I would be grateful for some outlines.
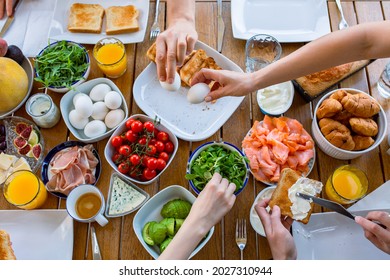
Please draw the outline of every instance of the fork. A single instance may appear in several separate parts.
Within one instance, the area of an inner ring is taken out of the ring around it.
[[[156,5],[155,18],[153,24],[151,28],[150,36],[150,40],[153,41],[156,39],[160,32],[160,28],[158,24],[158,18],[159,8],[159,4],[160,0],[158,0],[156,1]]]
[[[345,20],[342,8],[340,1],[341,0],[335,0],[337,6],[341,16],[341,18],[338,28],[339,26],[339,30],[341,30],[349,27],[349,26],[346,20]]]
[[[239,247],[241,255],[241,260],[243,260],[243,251],[245,247],[247,242],[246,225],[246,219],[237,219],[236,226],[236,242],[238,247]]]

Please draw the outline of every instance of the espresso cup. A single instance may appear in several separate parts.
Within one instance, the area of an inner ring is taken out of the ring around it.
[[[100,226],[104,226],[109,222],[103,215],[105,207],[105,202],[104,197],[99,189],[95,185],[83,184],[85,185],[80,185],[72,190],[69,194],[66,201],[66,207],[67,211],[72,218],[80,222],[88,223],[96,221]]]

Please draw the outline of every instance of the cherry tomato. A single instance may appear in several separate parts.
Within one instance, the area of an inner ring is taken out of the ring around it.
[[[147,162],[149,158],[148,156],[143,156],[141,160],[142,161],[142,165],[145,166],[147,166]]]
[[[160,152],[160,153],[164,151],[165,147],[164,143],[161,141],[157,141],[155,144],[155,146],[158,152]]]
[[[112,156],[112,160],[115,164],[119,164],[122,160],[122,155],[118,154],[120,153],[116,153]]]
[[[157,138],[159,141],[166,142],[169,140],[169,136],[168,133],[164,132],[165,131],[161,131],[157,134]]]
[[[142,145],[146,145],[147,140],[145,136],[141,137],[138,141],[139,144]]]
[[[146,121],[143,125],[144,128],[149,132],[153,132],[154,130],[154,126],[153,122],[149,121]]]
[[[131,125],[131,129],[133,132],[138,133],[142,131],[143,129],[143,125],[141,121],[137,120],[135,120]]]
[[[167,165],[166,161],[162,160],[164,159],[159,158],[158,160],[157,158],[157,165],[156,169],[159,170],[163,170],[166,166]]]
[[[147,168],[151,170],[155,170],[157,167],[157,160],[156,158],[152,158],[152,157],[148,159],[147,162]]]
[[[138,170],[136,169],[133,170],[129,173],[130,177],[137,179],[139,176]]]
[[[149,143],[150,145],[154,145],[154,147],[157,141],[155,138],[151,138],[153,139],[150,139]]]
[[[155,170],[151,170],[147,168],[146,167],[143,171],[143,176],[146,180],[150,180],[154,178],[156,175],[157,174]]]
[[[148,145],[147,154],[150,155],[155,155],[157,151],[156,147],[152,145]]]
[[[153,135],[154,133],[154,137],[158,137],[157,136],[160,131],[155,127],[154,130]]]
[[[131,124],[136,120],[132,119],[128,119],[126,122],[126,124],[125,124],[127,129],[130,130],[131,128]]]
[[[139,164],[141,160],[141,157],[139,155],[135,154],[134,154],[130,156],[129,159],[132,165],[135,166]]]
[[[121,146],[123,142],[123,140],[121,136],[116,136],[114,137],[113,137],[111,141],[111,145],[116,148]]]
[[[128,163],[129,162],[123,162],[119,164],[118,168],[119,172],[123,174],[127,174],[129,171],[130,167]]]
[[[123,155],[123,156],[127,157],[131,154],[131,150],[132,151],[130,146],[128,145],[122,145],[119,149],[119,154]]]
[[[167,141],[169,142],[165,143],[165,151],[168,153],[172,153],[174,149],[174,145],[173,144],[171,141]]]
[[[165,161],[166,162],[168,162],[169,158],[169,157],[168,153],[164,152],[161,152],[159,155],[159,159],[161,159]]]
[[[136,142],[138,138],[138,137],[137,133],[136,133],[131,130],[130,130],[126,132],[125,136],[128,141],[132,143]]]

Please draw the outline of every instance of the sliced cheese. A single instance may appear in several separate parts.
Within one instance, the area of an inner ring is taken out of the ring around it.
[[[8,170],[13,163],[18,159],[16,156],[10,155],[3,153],[1,153],[0,156],[0,169],[3,170]]]

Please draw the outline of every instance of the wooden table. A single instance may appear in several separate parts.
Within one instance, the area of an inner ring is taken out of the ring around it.
[[[249,184],[238,197],[234,206],[221,223],[216,225],[214,234],[206,246],[196,255],[193,259],[240,259],[240,253],[235,241],[235,226],[237,218],[247,218],[248,240],[244,253],[244,259],[268,259],[272,258],[267,241],[253,230],[249,222],[249,211],[256,195],[267,186],[254,180],[251,175]],[[262,120],[264,116],[259,110],[254,93],[246,97],[240,106],[220,130],[208,139],[200,142],[190,142],[179,140],[179,148],[176,156],[170,166],[155,183],[143,187],[151,196],[166,187],[175,184],[191,189],[187,181],[184,177],[189,153],[204,142],[221,139],[240,146],[244,136],[251,127],[254,120]],[[132,224],[135,213],[123,217],[110,219],[109,224],[103,228],[97,225],[96,229],[101,250],[104,259],[152,259],[138,240],[133,231]],[[390,156],[386,155],[388,145],[385,140],[379,147],[367,154],[351,161],[344,161],[331,158],[317,148],[316,162],[309,177],[324,182],[335,168],[340,165],[350,163],[359,167],[367,173],[369,181],[369,191],[372,191],[390,178]],[[113,80],[125,96],[130,115],[143,113],[136,104],[132,96],[133,82],[149,62],[145,54],[150,45],[149,36],[150,27],[154,17],[155,1],[150,3],[149,23],[144,42],[126,45],[128,60],[127,71],[122,77]],[[342,4],[347,21],[351,25],[366,22],[390,19],[390,1],[346,1]],[[359,89],[369,93],[378,100],[386,112],[388,121],[390,118],[390,103],[379,96],[376,87],[376,83],[387,60],[378,60],[338,85],[341,87],[350,87]],[[217,48],[217,1],[198,0],[196,4],[196,27],[199,35],[199,39],[213,48]],[[244,69],[244,57],[245,41],[233,38],[231,20],[231,1],[223,1],[223,17],[226,27],[222,53]],[[92,259],[88,224],[74,222],[74,246],[73,259]],[[75,139],[62,120],[53,129],[40,129],[45,139],[45,153],[63,141]],[[286,116],[299,120],[307,131],[311,131],[310,105],[297,93],[293,104]],[[103,153],[107,139],[94,144],[102,159],[102,173],[97,185],[107,197],[110,176],[113,171],[105,159]],[[328,1],[331,30],[337,30],[339,15],[334,1]],[[43,207],[50,209],[65,208],[65,201],[51,195]],[[284,56],[301,47],[303,43],[282,44]],[[103,77],[93,58],[89,79]],[[167,4],[163,1],[160,5],[160,26],[165,27],[166,23],[165,14]],[[2,198],[0,202],[0,209],[15,209]],[[55,102],[59,105],[62,94],[50,93]],[[23,107],[15,114],[29,118]],[[39,83],[35,83],[32,93],[41,92]],[[325,211],[319,207],[315,207],[316,212]],[[90,52],[93,45],[86,45]]]

